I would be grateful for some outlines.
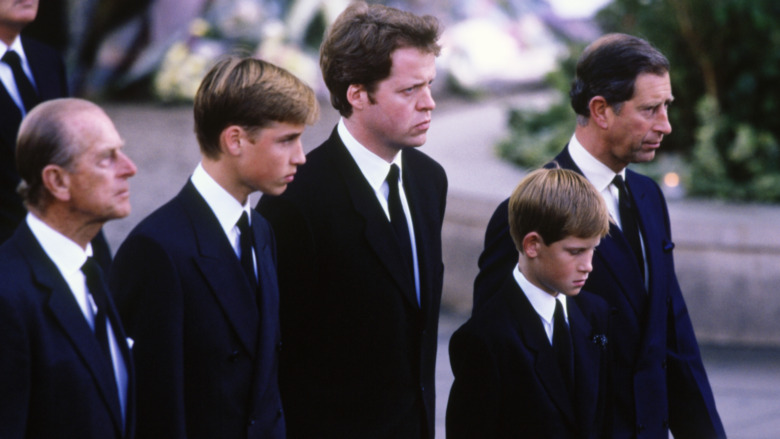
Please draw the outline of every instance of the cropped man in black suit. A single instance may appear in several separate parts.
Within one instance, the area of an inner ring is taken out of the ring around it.
[[[59,54],[53,49],[32,39],[20,36],[22,29],[36,18],[38,7],[38,0],[20,2],[9,0],[0,0],[0,59],[0,77],[3,85],[0,90],[0,243],[9,238],[26,214],[21,198],[16,191],[20,178],[15,166],[14,152],[18,128],[25,114],[40,101],[68,96],[64,64]],[[14,56],[18,59],[24,76],[33,89],[34,94],[31,99],[24,100],[20,88],[24,90],[25,86],[17,86],[12,65],[14,61],[8,58]],[[7,55],[11,51],[16,55]]]
[[[0,409],[0,438],[134,438],[134,374],[130,346],[105,285],[104,275],[93,261],[91,241],[106,221],[128,215],[130,210],[128,179],[136,173],[135,165],[120,151],[123,143],[112,123],[102,110],[90,102],[74,99],[56,99],[39,105],[26,116],[20,128],[17,161],[23,183],[21,192],[30,211],[10,239],[0,247]]]
[[[21,1],[7,0],[0,0],[0,60],[0,81],[2,85],[0,89],[0,244],[9,238],[26,214],[26,210],[16,190],[20,180],[19,174],[15,166],[15,149],[17,132],[23,117],[39,102],[69,96],[65,68],[60,54],[52,48],[33,39],[20,35],[21,31],[35,19],[38,11],[38,0]],[[92,245],[96,258],[104,270],[108,270],[111,256],[104,234],[101,230],[93,240]],[[12,66],[14,56],[18,57],[20,70],[15,70]],[[27,86],[32,87],[32,94],[23,91]],[[12,51],[17,55],[8,55]],[[27,84],[16,84],[20,81]]]
[[[572,106],[577,114],[577,127],[569,143],[554,160],[562,167],[583,174],[602,194],[615,221],[608,236],[600,242],[585,289],[601,296],[615,309],[613,347],[616,355],[613,369],[615,401],[610,438],[666,438],[670,429],[676,439],[725,437],[685,302],[675,272],[669,214],[663,194],[654,181],[627,168],[628,164],[651,161],[664,136],[672,132],[667,110],[673,99],[667,59],[645,40],[624,34],[607,34],[589,45],[580,57],[570,93]],[[478,313],[517,260],[517,251],[510,239],[506,200],[496,209],[486,231],[485,248],[479,260],[480,272],[475,280],[474,315]]]
[[[285,340],[279,369],[290,438],[426,438],[434,436],[434,377],[438,319],[443,277],[441,231],[446,199],[447,182],[443,167],[415,148],[424,145],[434,106],[430,85],[435,76],[435,57],[439,53],[437,20],[382,6],[357,2],[348,7],[331,26],[321,48],[320,63],[333,105],[343,116],[328,140],[308,154],[307,161],[286,193],[279,197],[262,197],[257,209],[270,220],[278,240],[282,330]]]
[[[509,222],[513,241],[519,252],[519,259],[512,273],[483,308],[455,332],[450,342],[450,359],[455,378],[447,409],[447,437],[451,439],[571,438],[596,439],[608,436],[605,421],[609,388],[607,384],[608,358],[607,352],[609,309],[605,301],[596,295],[581,290],[592,269],[594,249],[609,230],[609,214],[604,200],[585,178],[568,169],[541,169],[528,174],[510,196]]]
[[[249,206],[249,193],[280,194],[293,179],[298,166],[306,162],[300,139],[306,124],[315,122],[319,108],[313,91],[289,72],[259,59],[229,57],[216,64],[202,81],[194,102],[195,128],[203,160],[179,194],[138,224],[119,248],[112,270],[111,284],[117,296],[117,304],[130,336],[134,338],[138,381],[138,438],[217,438],[285,438],[285,421],[279,392],[277,371],[280,340],[275,242],[269,224]]]

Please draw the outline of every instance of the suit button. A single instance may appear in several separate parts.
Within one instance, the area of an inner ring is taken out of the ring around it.
[[[250,427],[255,425],[256,421],[254,419],[250,419],[248,423],[248,424]]]
[[[282,341],[280,341],[277,343],[277,347],[276,347],[278,352],[281,352],[282,350],[283,345]]]
[[[228,360],[233,363],[234,363],[238,362],[240,356],[240,352],[237,350],[235,350],[229,355]]]
[[[283,415],[283,410],[280,408],[277,413],[277,418],[281,418]]]
[[[666,370],[667,368],[667,361],[665,360],[663,360],[661,365],[662,367],[662,369]]]
[[[647,428],[643,425],[645,424],[638,424],[637,427],[638,432],[640,432],[640,433],[646,429]]]

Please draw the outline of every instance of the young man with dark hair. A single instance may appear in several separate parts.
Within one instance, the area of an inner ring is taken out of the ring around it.
[[[203,159],[179,194],[138,224],[118,250],[110,282],[117,296],[117,304],[130,336],[134,338],[138,381],[138,438],[285,438],[285,422],[277,379],[280,339],[275,241],[268,222],[249,206],[249,195],[256,191],[277,195],[283,192],[305,160],[300,139],[306,124],[312,124],[319,114],[314,92],[291,73],[267,62],[251,58],[228,57],[215,65],[202,81],[194,102],[195,128]]]
[[[437,20],[379,5],[355,2],[342,13],[328,31],[321,48],[320,65],[334,105],[342,117],[329,139],[307,155],[307,162],[283,196],[262,198],[257,209],[271,221],[278,240],[282,330],[285,338],[280,372],[282,391],[291,438],[429,438],[434,436],[435,370],[438,319],[443,277],[441,231],[446,199],[447,182],[443,167],[416,149],[425,143],[435,103],[431,94],[440,31]]]

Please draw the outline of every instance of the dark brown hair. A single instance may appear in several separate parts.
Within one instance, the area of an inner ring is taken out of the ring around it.
[[[392,65],[392,54],[396,49],[410,47],[438,56],[442,47],[437,43],[441,32],[438,19],[430,15],[418,16],[412,13],[377,4],[369,5],[363,2],[355,2],[348,7],[335,21],[326,34],[320,50],[320,65],[325,83],[330,91],[332,105],[343,117],[349,117],[353,110],[345,95],[350,85],[359,84],[364,85],[370,94],[374,91],[377,83],[389,77]]]
[[[631,35],[612,33],[601,37],[586,47],[579,59],[576,68],[576,75],[570,90],[571,105],[582,124],[582,118],[590,118],[589,103],[594,96],[601,96],[619,113],[621,104],[633,97],[636,77],[643,73],[649,73],[660,75],[669,72],[670,66],[668,59],[647,41]]]

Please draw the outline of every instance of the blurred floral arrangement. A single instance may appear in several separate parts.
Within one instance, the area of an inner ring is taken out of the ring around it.
[[[228,54],[250,55],[273,63],[287,69],[310,85],[319,95],[325,92],[319,73],[316,48],[308,50],[302,40],[306,29],[317,19],[331,20],[348,4],[348,0],[337,2],[318,0],[300,0],[288,5],[284,20],[280,17],[284,14],[279,3],[260,0],[224,0],[213,2],[201,17],[192,20],[185,35],[172,42],[163,55],[153,80],[153,91],[156,97],[165,102],[190,102],[194,97],[201,80],[211,66],[222,56]]]

